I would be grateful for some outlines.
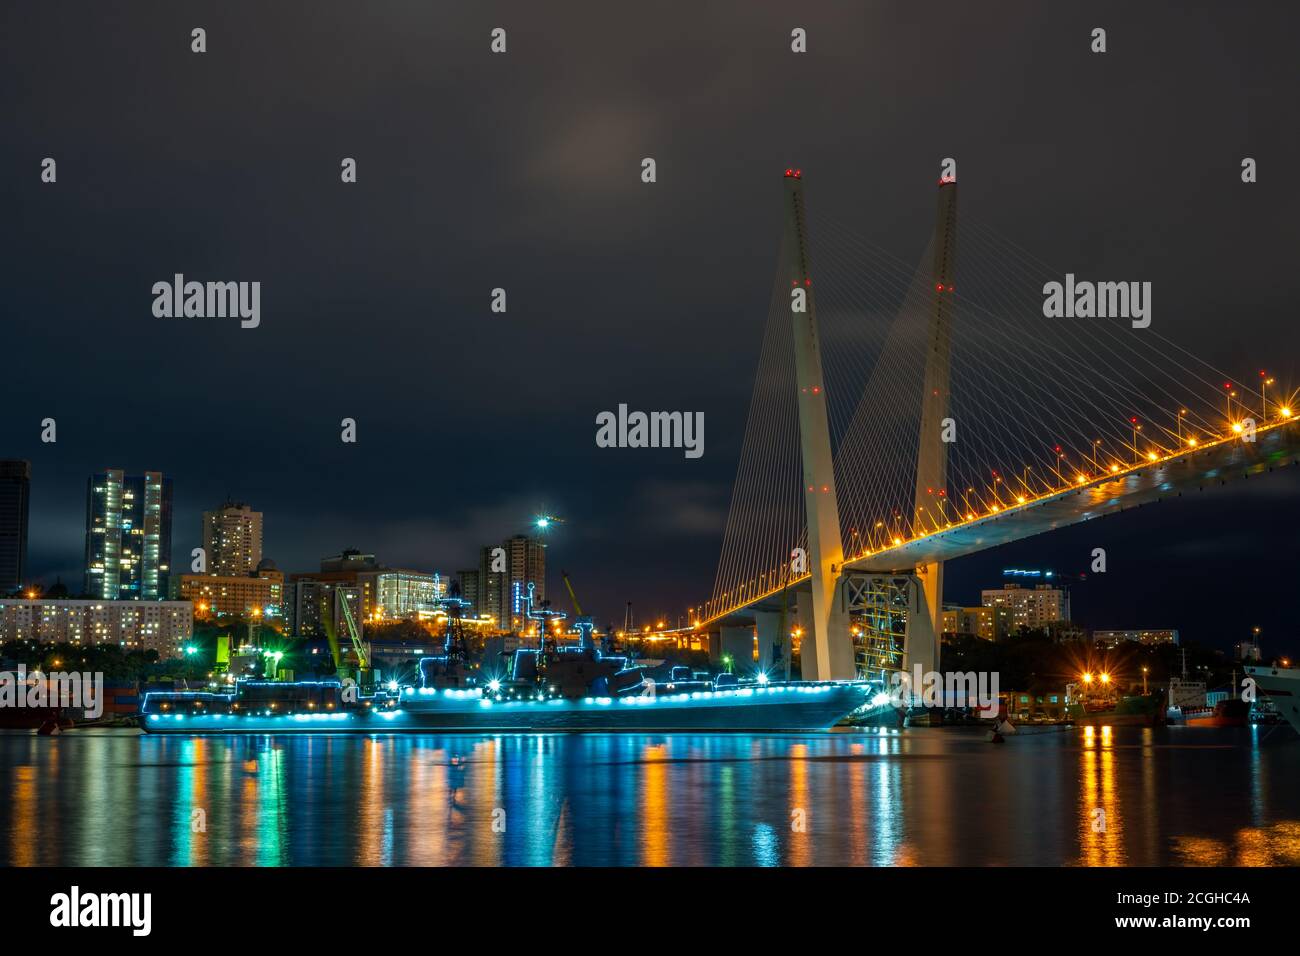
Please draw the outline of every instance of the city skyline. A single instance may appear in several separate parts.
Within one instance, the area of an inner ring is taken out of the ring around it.
[[[1105,575],[1090,575],[1082,559],[1075,568],[1057,564],[1056,583],[1069,589],[1068,607],[1081,602],[1080,614],[1072,614],[1069,620],[1090,630],[1115,630],[1172,627],[1187,639],[1230,654],[1235,645],[1251,637],[1253,628],[1260,628],[1265,647],[1278,652],[1295,650],[1295,632],[1286,628],[1280,611],[1272,615],[1266,607],[1237,630],[1217,626],[1210,628],[1198,621],[1181,591],[1163,597],[1158,592],[1142,589],[1143,568],[1121,569]],[[1171,554],[1194,554],[1203,547],[1213,548],[1215,540],[1233,543],[1233,533],[1243,528],[1242,506],[1268,509],[1273,501],[1288,494],[1286,479],[1295,475],[1285,471],[1251,487],[1256,494],[1225,508],[1219,498],[1231,496],[1222,492],[1131,511],[1108,520],[1112,524],[1127,520],[1132,526],[1123,529],[1122,538],[1145,538],[1168,521],[1179,528],[1186,523],[1181,515],[1168,512],[1191,505],[1207,525],[1202,541],[1173,540],[1167,544]],[[950,580],[945,588],[944,603],[949,606],[981,607],[983,592],[1025,579],[1002,573],[1008,565],[1048,567],[1054,562],[1041,559],[1044,552],[1059,555],[1069,547],[1044,548],[1032,537],[950,563]],[[402,562],[380,554],[380,564],[387,568],[413,567],[460,582],[468,563],[452,557],[439,561]],[[355,545],[348,543],[293,564],[282,561],[270,548],[263,551],[288,578],[296,576],[311,578],[330,554]],[[637,624],[666,619],[670,628],[686,618],[684,608],[634,608]],[[32,572],[25,584],[53,585],[57,576],[66,585],[78,579],[84,568],[78,565],[74,575]],[[1200,567],[1200,574],[1190,580],[1212,582],[1219,571],[1209,555],[1202,552],[1202,564],[1181,565],[1184,572]],[[1073,536],[1089,541],[1098,540],[1092,525],[1083,533],[1080,526],[1053,531],[1052,539]],[[197,506],[195,523],[201,530],[204,516],[232,503],[227,495],[215,504]],[[615,607],[597,616],[598,625],[621,626],[623,607]],[[502,545],[529,529],[536,530],[537,512],[519,520],[520,533],[502,535]],[[188,559],[173,569],[175,575],[189,575]],[[472,549],[481,555],[493,547],[491,543]],[[185,543],[183,534],[174,548],[173,559]],[[1137,585],[1122,574],[1137,577]],[[1284,563],[1281,574],[1292,573]],[[196,532],[194,548],[203,533]],[[274,530],[274,514],[268,524]],[[241,501],[241,507],[254,507]]]

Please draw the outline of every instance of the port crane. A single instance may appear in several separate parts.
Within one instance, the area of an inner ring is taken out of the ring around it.
[[[594,629],[593,617],[584,614],[566,570],[562,570],[561,574],[575,612],[574,627],[578,630],[580,637],[580,647],[592,647],[592,633]]]
[[[352,649],[357,661],[356,670],[357,683],[366,691],[373,682],[369,655],[361,639],[347,599],[347,595],[340,592],[338,596]],[[333,594],[328,593],[321,598],[321,620],[324,628],[336,669],[342,677],[350,668],[344,662],[333,614],[330,606]]]
[[[567,572],[562,570],[561,572],[564,583],[568,592],[575,611],[576,615],[582,616],[583,612]]]

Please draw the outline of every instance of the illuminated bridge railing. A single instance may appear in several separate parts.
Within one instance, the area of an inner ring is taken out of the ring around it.
[[[908,546],[943,533],[971,526],[994,517],[1009,516],[1065,494],[1117,480],[1153,467],[1174,462],[1243,442],[1243,435],[1235,430],[1215,438],[1190,438],[1182,451],[1148,452],[1138,461],[1123,465],[1112,461],[1099,473],[1076,472],[1069,483],[1042,490],[1033,495],[1014,494],[1004,501],[996,496],[981,500],[961,517],[940,523],[933,514],[925,514],[926,524],[909,527],[905,535],[895,535],[844,555],[846,565],[904,549]],[[695,627],[704,627],[761,602],[774,600],[811,578],[809,572],[793,573],[788,564],[770,569],[732,591],[711,599],[692,609],[691,621]],[[1281,406],[1273,420],[1255,428],[1255,440],[1275,429],[1295,422],[1290,406]]]

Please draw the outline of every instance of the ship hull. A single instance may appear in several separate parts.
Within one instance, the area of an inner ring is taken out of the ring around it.
[[[1077,726],[1159,726],[1165,723],[1165,710],[1162,696],[1157,694],[1123,697],[1113,708],[1105,710],[1089,710],[1079,703],[1070,704],[1066,709],[1066,719]]]
[[[539,732],[800,732],[828,730],[865,701],[865,684],[814,684],[646,697],[559,699],[540,701],[493,701],[465,692],[415,692],[402,695],[400,707],[388,710],[287,714],[243,713],[236,714],[146,713],[141,727],[148,733],[195,734],[393,733],[446,732],[458,733]]]
[[[1300,732],[1300,669],[1259,666],[1246,666],[1245,671],[1247,676],[1254,679],[1260,692],[1271,698],[1278,714],[1290,724],[1295,731]]]

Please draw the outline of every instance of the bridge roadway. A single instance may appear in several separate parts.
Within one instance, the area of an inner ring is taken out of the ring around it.
[[[1253,444],[1235,437],[1214,442],[1101,478],[967,521],[846,562],[848,570],[876,573],[906,573],[919,564],[949,560],[1120,511],[1180,495],[1187,491],[1199,491],[1300,463],[1300,419],[1273,422],[1258,429]],[[808,575],[791,583],[784,596],[778,589],[743,606],[699,622],[699,628],[752,623],[754,611],[777,611],[792,604],[792,595],[811,586]]]

